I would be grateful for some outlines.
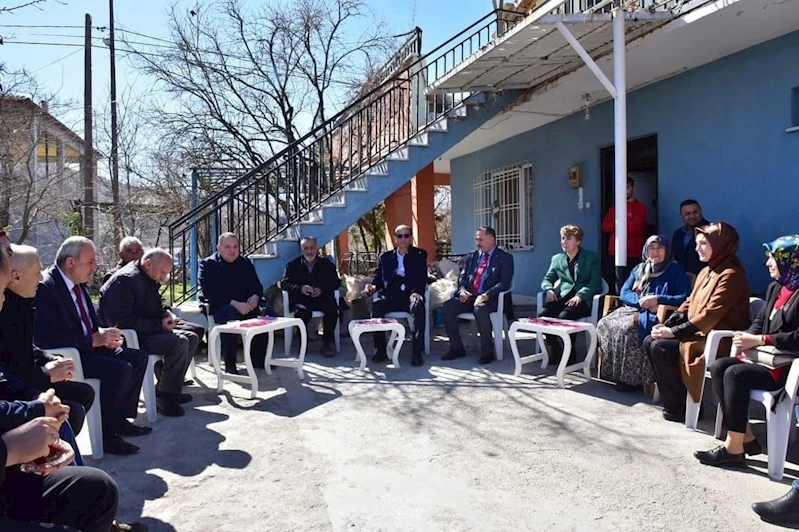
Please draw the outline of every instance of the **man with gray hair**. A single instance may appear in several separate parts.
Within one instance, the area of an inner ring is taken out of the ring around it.
[[[111,277],[117,271],[129,263],[139,259],[143,256],[144,252],[142,242],[137,238],[133,236],[126,236],[120,241],[119,248],[119,255],[120,259],[116,266],[105,274],[102,280],[102,284],[105,284]]]
[[[156,391],[157,409],[162,415],[176,417],[185,415],[181,404],[191,401],[191,395],[182,392],[184,375],[197,351],[199,336],[193,332],[175,329],[177,318],[170,310],[164,308],[159,287],[168,280],[173,264],[171,255],[163,249],[154,248],[149,250],[139,259],[128,264],[115,273],[101,288],[100,315],[105,323],[136,330],[141,347],[151,353],[163,355],[164,360]]]
[[[44,349],[71,347],[80,351],[84,377],[101,379],[100,400],[103,422],[103,442],[105,453],[122,455],[135,453],[140,448],[123,440],[122,436],[140,436],[150,432],[151,428],[136,426],[125,419],[138,416],[138,399],[148,359],[147,353],[122,346],[122,337],[117,327],[101,328],[86,285],[90,282],[96,267],[96,250],[92,241],[82,236],[74,236],[65,240],[57,251],[56,264],[47,269],[36,293],[34,339],[37,346]]]
[[[289,293],[290,308],[292,312],[306,324],[311,320],[313,310],[317,310],[323,312],[323,344],[320,353],[325,357],[334,357],[331,344],[334,340],[334,331],[339,318],[338,311],[338,304],[333,294],[341,285],[335,266],[331,261],[319,257],[316,237],[304,237],[300,243],[302,254],[286,265],[283,278],[280,283],[282,289]]]

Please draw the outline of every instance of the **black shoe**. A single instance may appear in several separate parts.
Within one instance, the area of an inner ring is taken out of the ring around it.
[[[171,398],[160,397],[156,399],[157,412],[162,415],[169,417],[180,417],[185,415],[185,412],[178,402]]]
[[[388,359],[388,355],[384,352],[376,352],[373,356],[371,360],[375,363],[382,363],[387,361]]]
[[[235,362],[233,363],[227,363],[226,361],[225,366],[225,373],[226,373],[234,375],[240,375],[240,373],[236,366]]]
[[[139,426],[135,425],[129,421],[125,420],[121,425],[117,431],[119,436],[134,437],[146,435],[152,433],[152,428],[147,426]]]
[[[192,379],[185,379],[183,383],[184,386],[190,386],[194,384],[194,380]]]
[[[322,344],[320,351],[321,355],[326,358],[333,358],[334,354],[333,350],[329,344],[329,343],[326,342]]]
[[[449,361],[467,356],[464,349],[459,349],[457,350],[451,350],[442,356],[442,360]]]
[[[414,366],[422,366],[423,364],[423,358],[421,353],[413,353],[411,361],[411,365]]]
[[[129,455],[137,453],[139,451],[139,447],[127,442],[117,435],[112,436],[104,436],[103,447],[104,452],[108,454],[121,455]]]
[[[486,365],[492,363],[495,359],[496,358],[492,355],[488,354],[484,354],[479,358],[478,363],[482,365]]]
[[[663,417],[666,421],[670,421],[674,422],[683,423],[685,422],[685,412],[682,411],[678,412],[672,412],[664,409],[663,413]]]
[[[188,403],[192,401],[192,396],[187,393],[173,394],[169,394],[162,392],[156,391],[156,397],[164,398],[169,400],[173,400],[180,404],[184,404]]]
[[[762,454],[763,450],[757,439],[755,439],[749,442],[744,443],[744,451],[746,455],[750,456],[754,456]]]
[[[799,490],[791,488],[787,493],[777,499],[770,501],[756,503],[752,504],[752,510],[760,516],[763,521],[779,525],[786,526],[799,525]]]
[[[732,454],[722,445],[708,451],[695,451],[694,456],[703,464],[713,466],[722,466],[729,465],[740,466],[746,464],[745,456],[744,453],[738,454]]]

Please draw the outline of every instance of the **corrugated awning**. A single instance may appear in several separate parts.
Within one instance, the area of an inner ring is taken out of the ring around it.
[[[594,60],[611,52],[613,44],[612,16],[609,12],[592,14],[546,15],[535,20],[524,20],[501,38],[489,44],[430,87],[430,92],[487,91],[527,88],[551,81],[584,65],[585,64],[555,25],[562,21]],[[669,11],[625,13],[626,43],[638,39],[679,16]]]

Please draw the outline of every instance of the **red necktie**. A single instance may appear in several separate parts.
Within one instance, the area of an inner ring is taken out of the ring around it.
[[[475,274],[472,290],[473,295],[478,295],[483,274],[486,268],[487,268],[489,255],[488,253],[484,252],[479,266]]]
[[[81,318],[85,326],[89,332],[89,334],[92,334],[93,330],[92,324],[90,319],[85,308],[83,301],[83,294],[80,285],[74,285],[73,290],[76,296]]]

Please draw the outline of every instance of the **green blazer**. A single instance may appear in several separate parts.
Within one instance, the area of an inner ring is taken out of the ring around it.
[[[600,261],[597,253],[581,249],[575,267],[575,279],[570,275],[565,252],[557,254],[552,257],[550,266],[541,284],[542,291],[554,290],[559,300],[576,288],[576,293],[586,304],[591,305],[592,298],[602,291],[602,282]]]

